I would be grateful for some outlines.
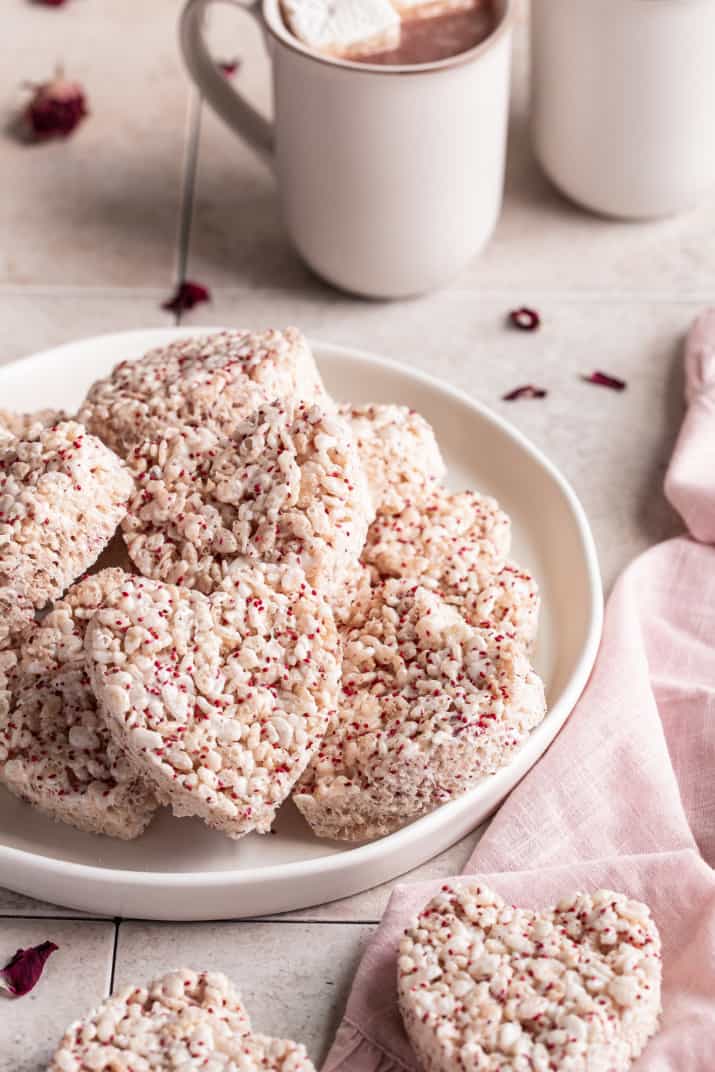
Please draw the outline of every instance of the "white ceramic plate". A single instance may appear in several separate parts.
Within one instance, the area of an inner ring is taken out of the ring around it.
[[[496,495],[514,521],[514,557],[534,571],[543,592],[543,612],[535,663],[546,684],[550,713],[508,766],[462,797],[384,838],[358,847],[316,839],[290,801],[281,810],[272,836],[251,835],[235,843],[210,830],[197,820],[178,820],[163,811],[139,840],[125,843],[83,833],[50,821],[0,789],[0,885],[51,902],[96,913],[159,919],[239,918],[301,908],[346,896],[404,873],[447,848],[484,820],[539,758],[568,717],[587,680],[597,651],[602,619],[602,593],[596,553],[586,517],[572,490],[552,465],[512,427],[461,392],[401,365],[353,350],[322,344],[314,349],[328,389],[337,399],[406,403],[425,415],[434,427],[447,462],[451,487],[474,487]],[[0,406],[25,410],[54,406],[74,411],[92,380],[107,373],[116,362],[200,329],[166,329],[107,335],[62,346],[0,369]]]

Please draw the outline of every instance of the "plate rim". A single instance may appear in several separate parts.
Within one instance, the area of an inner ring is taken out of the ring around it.
[[[401,846],[420,839],[437,814],[442,819],[464,801],[467,793],[384,837],[311,860],[296,860],[258,868],[228,869],[217,871],[142,871],[92,865],[54,857],[0,843],[0,864],[18,865],[42,874],[44,879],[61,878],[90,883],[96,888],[120,884],[133,890],[150,889],[162,884],[176,890],[195,887],[215,891],[231,888],[239,894],[242,887],[255,881],[258,874],[265,883],[283,882],[312,875],[318,879],[346,867],[369,864],[372,857],[383,855],[386,841],[399,840]],[[536,462],[559,488],[573,515],[584,553],[590,600],[589,626],[580,655],[556,706],[560,711],[560,721],[556,729],[551,722],[547,734],[543,723],[532,732],[529,741],[548,736],[546,747],[560,732],[582,694],[594,666],[602,631],[604,600],[600,569],[594,538],[584,509],[570,483],[553,462],[516,427],[484,403],[439,377],[361,348],[307,338],[317,359],[323,353],[361,361],[371,366],[404,375],[478,412],[486,422],[498,428]],[[39,351],[0,366],[0,384],[7,372],[29,364],[57,357],[79,345],[105,345],[123,340],[129,345],[139,337],[156,340],[156,345],[164,345],[170,339],[230,330],[216,325],[187,327],[134,329],[85,337]],[[498,789],[500,780],[507,781],[519,764],[520,750],[512,761],[490,778],[489,785]],[[512,789],[541,757],[543,748],[538,757],[523,770]]]

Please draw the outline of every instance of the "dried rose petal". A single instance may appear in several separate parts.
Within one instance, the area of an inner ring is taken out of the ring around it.
[[[501,397],[505,401],[512,401],[524,398],[540,399],[546,397],[548,392],[544,389],[530,385],[525,385],[516,388]]]
[[[619,391],[624,391],[627,385],[625,381],[600,371],[595,371],[588,375],[583,375],[582,379],[587,382]]]
[[[184,279],[178,286],[172,297],[162,304],[163,309],[176,313],[180,313],[191,309],[198,304],[212,300],[210,292],[204,285]]]
[[[218,68],[228,77],[232,77],[240,68],[241,64],[241,60],[237,58],[231,59],[233,60],[219,61],[217,63]]]
[[[521,307],[513,310],[509,314],[509,320],[511,325],[522,331],[535,331],[540,327],[541,321],[540,315],[537,311],[527,307]]]
[[[62,6],[68,1],[66,0],[33,0],[34,3],[44,6],[53,6],[57,7]]]
[[[0,973],[0,990],[4,990],[13,997],[20,997],[25,995],[33,989],[41,977],[45,964],[50,955],[59,948],[52,941],[46,941],[37,946],[18,950],[10,961]]]
[[[34,95],[25,112],[25,118],[36,139],[48,139],[56,136],[65,137],[69,136],[88,113],[83,87],[79,83],[67,81],[62,74],[58,73],[49,81],[34,87]]]

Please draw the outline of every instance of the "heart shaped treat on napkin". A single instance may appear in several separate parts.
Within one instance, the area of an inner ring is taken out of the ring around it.
[[[424,1068],[430,1072],[464,1072],[471,1069],[489,1072],[624,1072],[657,1028],[660,1005],[661,974],[660,937],[646,905],[609,890],[572,894],[562,899],[556,907],[536,912],[506,904],[500,896],[475,880],[466,885],[446,886],[422,911],[401,939],[398,966],[399,1003],[407,1034]]]
[[[276,811],[316,750],[336,707],[339,673],[339,642],[332,612],[322,596],[310,588],[300,570],[258,565],[235,568],[230,577],[231,592],[218,592],[211,596],[140,577],[128,578],[95,615],[87,631],[86,646],[92,682],[112,737],[138,775],[153,785],[160,800],[171,806],[176,815],[196,815],[234,839],[252,830],[268,832]]]

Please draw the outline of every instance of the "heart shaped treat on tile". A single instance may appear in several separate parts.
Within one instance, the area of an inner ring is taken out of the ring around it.
[[[91,621],[86,638],[92,681],[112,737],[128,758],[137,774],[147,779],[176,815],[196,815],[234,839],[252,830],[268,832],[276,811],[309,761],[335,712],[339,678],[339,643],[332,612],[322,596],[308,586],[300,570],[256,564],[235,568],[226,585],[232,590],[208,597],[198,592],[139,577],[128,579]]]
[[[132,452],[127,461],[136,479],[137,492],[130,502],[123,528],[129,554],[144,576],[197,588],[207,594],[218,589],[235,559],[245,558],[300,566],[312,584],[327,591],[336,590],[359,556],[372,514],[366,483],[349,430],[343,421],[305,403],[277,402],[260,407],[223,440],[207,428],[175,430],[156,442],[146,442]]]
[[[357,447],[361,463],[366,474],[374,513],[393,514],[401,512],[408,501],[415,501],[427,495],[432,486],[446,476],[446,469],[432,427],[422,416],[405,406],[384,404],[357,405],[346,403],[338,407],[339,415],[348,423]]]
[[[282,331],[273,329],[261,333],[239,330],[216,332],[210,335],[186,337],[150,351],[137,360],[120,362],[107,378],[97,381],[90,389],[78,416],[88,428],[123,457],[136,445],[146,439],[158,439],[167,427],[189,426],[210,428],[217,432],[230,431],[260,403],[278,398],[304,399],[311,403],[318,401],[327,408],[325,390],[306,339],[298,329],[289,328]]]
[[[185,969],[170,972],[152,982],[147,986],[127,986],[100,1004],[98,1008],[68,1028],[50,1063],[49,1072],[92,1072],[111,1069],[115,1072],[203,1068],[222,1069],[230,1066],[230,1056],[239,1054],[244,1040],[250,1034],[250,1021],[240,996],[227,978],[219,972],[196,972]],[[217,1061],[209,1066],[206,1061]]]
[[[120,569],[107,569],[74,585],[40,622],[33,622],[13,652],[14,662],[11,673],[5,675],[9,683],[8,701],[2,710],[2,665],[11,652],[0,653],[0,782],[16,795],[51,817],[89,832],[127,839],[141,835],[159,806],[149,786],[138,777],[108,733],[90,683],[83,642],[89,620],[128,576]]]
[[[473,787],[479,779],[503,766],[546,712],[543,684],[533,670],[522,648],[501,633],[473,628],[437,594],[408,580],[389,580],[372,589],[367,608],[343,634],[343,667],[339,717],[326,736],[293,796],[296,804],[319,836],[354,840],[381,836]]]
[[[48,1072],[161,1072],[293,1072],[316,1072],[303,1046],[286,1039],[278,1039],[252,1033],[249,1019],[241,998],[229,980],[221,973],[182,969],[168,973],[144,987],[130,985],[103,1002],[98,1008],[69,1027],[54,1054]]]
[[[572,894],[562,899],[556,907],[536,912],[506,904],[501,897],[475,879],[462,886],[446,886],[422,911],[400,941],[398,965],[399,1004],[407,1034],[426,1072],[464,1072],[473,1068],[490,1072],[625,1072],[657,1028],[660,1006],[661,976],[660,937],[646,905],[609,890]]]

